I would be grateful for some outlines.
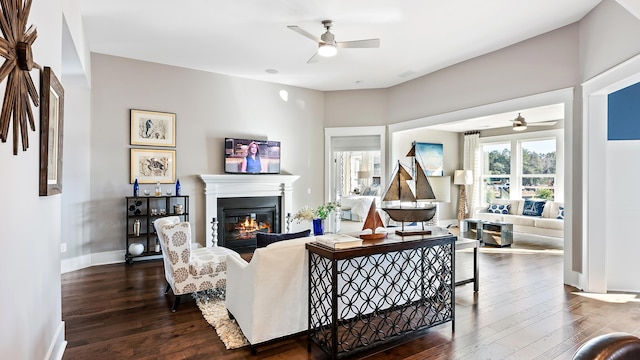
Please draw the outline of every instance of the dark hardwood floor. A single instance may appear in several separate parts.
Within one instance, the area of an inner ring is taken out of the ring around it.
[[[358,354],[357,359],[570,359],[577,348],[588,339],[601,334],[619,331],[640,335],[640,306],[633,295],[620,302],[605,301],[613,296],[589,297],[575,293],[575,289],[562,284],[563,255],[540,252],[523,254],[509,249],[487,251],[480,253],[480,292],[474,295],[472,283],[456,288],[456,307],[455,334],[449,323],[424,331],[413,339],[405,340],[393,347]],[[216,333],[203,318],[194,301],[186,296],[175,314],[170,311],[172,297],[163,295],[165,284],[162,261],[150,261],[129,266],[122,264],[92,267],[62,275],[62,317],[65,322],[67,345],[63,360],[86,359],[263,359],[328,359],[315,345],[311,353],[307,352],[306,337],[299,336],[259,348],[257,355],[251,356],[249,348],[226,350]],[[457,252],[456,278],[461,279],[470,274],[471,251]]]

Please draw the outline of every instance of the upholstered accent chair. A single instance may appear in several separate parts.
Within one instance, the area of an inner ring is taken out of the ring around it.
[[[189,222],[181,222],[178,216],[173,216],[156,219],[154,225],[157,232],[163,255],[165,276],[167,282],[166,295],[171,287],[175,297],[172,309],[175,313],[180,302],[181,295],[216,288],[226,289],[226,264],[227,256],[232,256],[241,259],[239,254],[229,249],[221,247],[205,247],[192,249],[191,236],[191,230]]]

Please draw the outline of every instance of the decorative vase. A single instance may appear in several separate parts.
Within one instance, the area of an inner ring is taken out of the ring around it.
[[[141,255],[144,251],[144,245],[140,243],[131,243],[129,246],[128,251],[129,249],[129,254],[133,256],[137,256]]]
[[[323,220],[318,218],[312,220],[313,224],[313,229],[314,235],[323,235]]]

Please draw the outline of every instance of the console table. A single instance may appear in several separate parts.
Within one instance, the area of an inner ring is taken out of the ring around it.
[[[452,235],[428,236],[390,236],[383,240],[364,241],[363,246],[349,249],[334,250],[314,242],[306,244],[309,254],[309,317],[308,348],[314,342],[333,359],[350,355],[430,327],[450,321],[454,331],[455,267],[455,247],[456,237]]]

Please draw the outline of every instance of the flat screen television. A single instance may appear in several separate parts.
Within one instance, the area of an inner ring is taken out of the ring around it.
[[[251,139],[225,138],[225,173],[240,174],[280,174],[280,141],[275,141],[259,140]]]

